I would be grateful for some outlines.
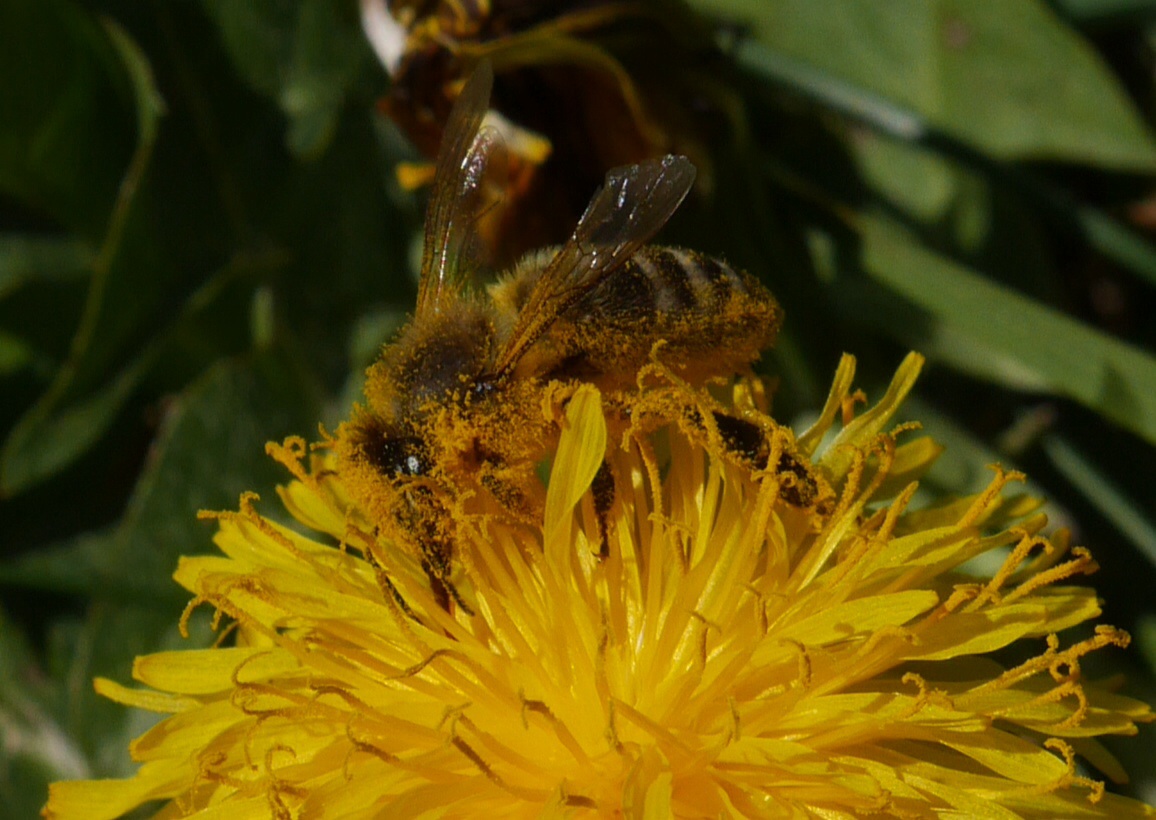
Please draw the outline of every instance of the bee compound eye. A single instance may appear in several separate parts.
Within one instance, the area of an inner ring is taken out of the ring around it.
[[[414,476],[422,476],[428,473],[430,467],[424,442],[415,436],[400,436],[396,437],[383,437],[372,460],[389,477]]]
[[[488,377],[484,377],[476,379],[470,386],[469,392],[471,396],[476,399],[483,399],[496,392],[498,386],[496,381],[492,378]]]

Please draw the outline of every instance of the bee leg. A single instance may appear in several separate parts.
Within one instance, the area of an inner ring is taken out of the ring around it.
[[[462,611],[467,615],[472,617],[476,614],[471,607],[466,603],[454,585],[447,579],[443,579],[442,583],[449,596]]]
[[[511,468],[494,459],[485,462],[479,476],[479,482],[513,522],[530,527],[541,526],[544,502],[533,494],[534,486],[542,486],[535,475],[533,465],[516,468]]]
[[[400,510],[398,519],[402,530],[410,534],[421,557],[421,567],[429,579],[431,592],[439,606],[448,613],[451,601],[471,616],[475,613],[465,602],[450,580],[453,566],[454,546],[454,530],[451,524],[452,518],[450,510],[425,487],[415,487],[408,497],[406,505]]]
[[[471,607],[467,604],[448,577],[449,568],[448,563],[438,559],[431,560],[423,558],[421,565],[429,580],[431,590],[438,605],[449,613],[451,601],[470,617],[475,614]]]
[[[412,619],[417,620],[416,615],[392,580],[374,552],[370,550],[365,553],[367,559],[373,568],[379,585],[384,593],[388,595],[401,610],[404,614]]]
[[[712,415],[724,444],[734,453],[757,470],[766,470],[771,454],[772,446],[764,430],[754,423],[713,410]],[[809,468],[793,454],[784,449],[780,454],[775,469],[781,477],[790,477],[780,483],[779,496],[787,503],[797,507],[808,507],[818,499],[820,492],[819,484]]]
[[[754,423],[716,411],[712,411],[712,416],[723,443],[727,449],[757,470],[766,470],[770,456],[771,445],[762,429]]]
[[[780,483],[779,496],[790,505],[803,508],[809,507],[818,500],[820,492],[819,485],[810,469],[791,453],[783,452],[779,459],[777,470],[780,476],[788,475],[792,476],[792,481]]]
[[[526,505],[525,495],[516,485],[499,477],[492,472],[487,471],[480,473],[480,483],[505,509],[512,512],[524,509]]]
[[[417,544],[421,555],[421,565],[429,580],[431,591],[439,606],[449,613],[451,601],[469,615],[475,614],[465,602],[450,580],[453,564],[453,530],[447,528],[445,523],[449,517],[448,510],[439,504],[435,504],[427,494],[422,496],[430,505],[423,510],[425,516],[410,529],[418,534]]]
[[[421,566],[429,581],[431,590],[434,596],[436,603],[444,610],[449,611],[450,596],[447,585],[442,579],[440,575],[428,560],[422,559]]]
[[[601,541],[598,555],[601,560],[609,557],[608,517],[614,502],[616,490],[614,478],[608,463],[604,459],[595,475],[591,486],[594,508],[598,523]]]
[[[397,606],[410,618],[416,620],[416,616],[412,609],[404,598],[391,579],[383,573],[381,579],[383,586]]]

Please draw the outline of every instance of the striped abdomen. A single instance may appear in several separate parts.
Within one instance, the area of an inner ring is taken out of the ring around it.
[[[693,251],[651,246],[641,250],[566,310],[540,343],[538,372],[551,377],[584,379],[608,387],[625,387],[634,383],[638,370],[650,360],[651,351],[657,341],[665,341],[659,360],[693,381],[734,373],[751,363],[775,338],[782,314],[774,298],[755,278],[720,261]]]

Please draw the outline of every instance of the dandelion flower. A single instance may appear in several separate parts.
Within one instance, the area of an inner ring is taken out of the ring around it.
[[[824,501],[805,508],[784,502],[784,475],[743,465],[714,437],[667,429],[652,449],[619,445],[608,432],[598,391],[584,386],[568,402],[540,527],[481,520],[463,529],[454,582],[474,613],[440,605],[418,561],[375,536],[323,446],[310,454],[299,438],[269,449],[295,475],[280,497],[295,519],[323,536],[308,537],[259,515],[249,494],[235,513],[218,514],[221,556],[186,558],[174,577],[235,629],[229,646],[142,656],[133,671],[143,690],[98,679],[97,690],[123,704],[170,714],[131,746],[140,771],[130,780],[57,783],[45,810],[48,817],[113,818],[151,801],[164,801],[160,817],[628,816],[848,817],[865,815],[1009,818],[1152,816],[1152,807],[1106,792],[1098,776],[1121,781],[1125,773],[1096,738],[1131,733],[1154,716],[1146,705],[1098,687],[1080,674],[1083,656],[1109,645],[1126,647],[1127,634],[1101,625],[1066,640],[1059,634],[1100,614],[1094,591],[1068,582],[1095,569],[1093,559],[1061,533],[1045,538],[1037,501],[1008,491],[1020,476],[997,469],[983,493],[913,509],[916,480],[939,453],[935,443],[889,421],[918,373],[921,359],[911,355],[880,402],[859,414],[851,358],[844,359],[821,417],[791,445],[833,489]],[[589,490],[606,452],[621,480],[604,559]],[[968,573],[968,561],[986,552],[1002,556],[1002,566],[987,578]]]

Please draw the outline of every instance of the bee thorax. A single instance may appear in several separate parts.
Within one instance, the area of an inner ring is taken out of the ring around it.
[[[443,403],[487,390],[483,387],[475,390],[480,375],[486,371],[492,355],[494,331],[489,317],[480,310],[463,310],[442,320],[410,325],[395,344],[387,348],[382,360],[370,370],[366,394],[373,405],[403,419],[410,419],[423,412],[430,402]]]

